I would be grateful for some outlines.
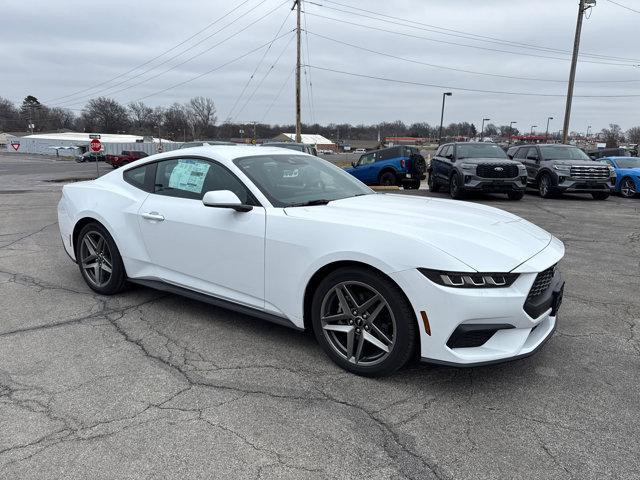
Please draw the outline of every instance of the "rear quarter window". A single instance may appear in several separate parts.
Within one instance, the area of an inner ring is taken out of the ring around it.
[[[153,190],[153,183],[155,176],[155,164],[148,164],[142,166],[126,170],[123,173],[123,178],[126,182],[143,191],[150,192]]]

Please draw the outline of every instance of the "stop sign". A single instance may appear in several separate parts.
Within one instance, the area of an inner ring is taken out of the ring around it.
[[[102,148],[102,145],[99,139],[92,139],[90,143],[90,148],[92,152],[100,152]]]

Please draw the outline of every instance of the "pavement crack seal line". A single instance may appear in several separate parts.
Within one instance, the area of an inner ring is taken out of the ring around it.
[[[57,220],[56,222],[49,224],[48,224],[44,226],[38,230],[27,234],[23,236],[4,245],[0,246],[0,249],[6,248],[23,240],[30,237],[42,232],[46,229],[53,226],[58,224]]]
[[[423,473],[428,472],[432,478],[440,479],[448,478],[442,470],[435,464],[429,463],[421,456],[407,448],[400,439],[400,435],[396,432],[386,423],[364,407],[338,399],[315,387],[314,388],[320,396],[283,395],[261,390],[254,390],[209,382],[186,370],[181,366],[170,362],[158,355],[153,354],[143,343],[143,338],[133,338],[123,327],[120,322],[124,315],[124,311],[118,318],[106,316],[117,332],[127,341],[137,346],[146,357],[163,365],[190,385],[223,389],[253,395],[262,395],[278,399],[299,400],[307,402],[312,401],[324,401],[355,409],[363,413],[378,427],[385,437],[382,447],[389,457],[394,459],[406,477],[422,480],[426,479]],[[408,464],[413,464],[421,472],[414,475],[409,472],[404,472]],[[125,310],[132,310],[139,307],[133,307]]]

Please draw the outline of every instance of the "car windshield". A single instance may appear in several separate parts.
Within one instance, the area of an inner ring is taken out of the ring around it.
[[[640,158],[630,157],[628,158],[620,158],[616,159],[616,162],[619,168],[640,168]]]
[[[502,159],[507,158],[505,152],[498,146],[494,144],[459,144],[457,147],[457,159],[472,158],[498,158]]]
[[[249,179],[253,182],[275,207],[286,207],[325,203],[329,201],[374,193],[372,190],[338,167],[325,160],[319,158],[293,154],[285,155],[264,155],[238,158],[233,161]]]
[[[578,147],[556,145],[558,146],[541,146],[540,149],[544,160],[591,160],[591,158]]]

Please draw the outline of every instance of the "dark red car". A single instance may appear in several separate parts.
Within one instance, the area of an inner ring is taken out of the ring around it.
[[[139,151],[122,151],[121,155],[112,155],[108,154],[105,159],[106,163],[110,164],[113,168],[117,168],[137,160],[148,156],[147,152]]]

